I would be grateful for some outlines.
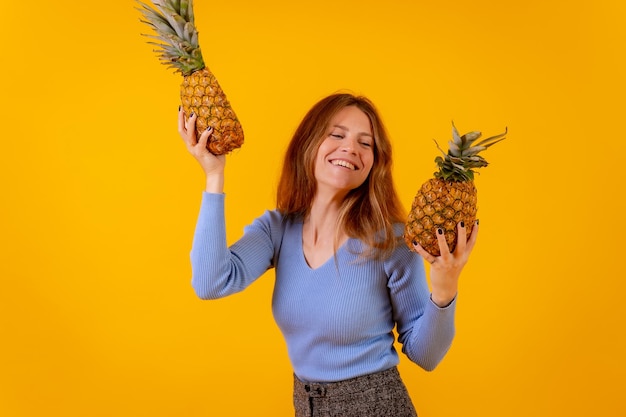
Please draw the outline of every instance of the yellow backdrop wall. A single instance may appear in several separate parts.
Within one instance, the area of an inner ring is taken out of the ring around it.
[[[385,118],[395,146],[394,174],[405,205],[409,208],[417,186],[432,174],[437,152],[432,139],[447,142],[452,118],[461,131],[480,130],[492,135],[509,126],[509,139],[486,152],[491,165],[478,177],[481,237],[462,279],[458,308],[458,335],[448,356],[434,373],[426,373],[403,358],[400,368],[421,416],[626,416],[622,390],[626,375],[623,295],[626,289],[623,256],[625,225],[623,146],[625,7],[622,1],[601,0],[579,6],[566,1],[422,1],[322,0],[308,1],[196,0],[196,14],[204,56],[229,96],[246,130],[247,144],[228,158],[226,191],[229,239],[234,240],[251,220],[273,205],[276,180],[284,148],[299,119],[314,101],[343,88],[372,97]],[[176,131],[179,77],[161,66],[140,33],[147,32],[132,1],[85,2],[35,0],[3,3],[0,115],[0,281],[0,416],[291,416],[291,371],[284,344],[269,312],[273,275],[269,273],[243,293],[220,301],[202,302],[192,294],[188,256],[203,183],[201,171],[187,153]]]

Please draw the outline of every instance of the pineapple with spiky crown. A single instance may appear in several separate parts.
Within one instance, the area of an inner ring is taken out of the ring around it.
[[[244,139],[243,129],[225,94],[213,73],[205,66],[198,40],[198,32],[194,23],[193,0],[152,0],[153,8],[142,2],[137,0],[142,7],[138,9],[146,20],[140,20],[153,28],[157,35],[144,35],[159,41],[149,43],[157,47],[156,51],[162,63],[182,74],[183,80],[180,89],[182,107],[187,115],[197,114],[196,129],[198,135],[209,127],[213,127],[213,132],[207,145],[208,150],[215,155],[225,154],[242,146]]]
[[[436,256],[441,255],[436,234],[439,229],[444,233],[446,241],[451,252],[455,250],[457,238],[457,224],[463,220],[469,237],[476,219],[477,207],[477,190],[473,181],[475,169],[487,166],[487,162],[479,153],[505,138],[507,132],[481,140],[476,142],[481,136],[481,132],[473,131],[461,136],[452,122],[452,129],[453,139],[448,142],[450,148],[446,154],[435,140],[435,144],[444,156],[437,156],[435,160],[439,170],[434,173],[434,177],[422,184],[415,196],[404,230],[404,240],[412,251],[414,242],[418,243],[430,254]]]

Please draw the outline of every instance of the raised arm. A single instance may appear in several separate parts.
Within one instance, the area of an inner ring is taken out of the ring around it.
[[[225,202],[224,181],[225,155],[217,156],[209,152],[206,146],[213,130],[209,128],[197,136],[195,129],[196,114],[187,117],[181,109],[178,116],[178,131],[188,150],[200,165],[206,177],[206,188],[203,194],[191,251],[192,285],[198,297],[204,299],[221,298],[240,291],[246,288],[272,266],[276,247],[281,235],[281,217],[275,212],[267,212],[244,229],[244,235],[232,246],[227,246],[224,206]]]

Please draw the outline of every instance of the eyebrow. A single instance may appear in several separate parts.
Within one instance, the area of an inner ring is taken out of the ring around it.
[[[359,135],[362,136],[367,136],[371,138],[373,138],[373,135],[369,133],[365,132],[360,132]],[[339,128],[345,130],[345,131],[349,131],[350,130],[346,127],[342,125],[334,125],[333,127]]]

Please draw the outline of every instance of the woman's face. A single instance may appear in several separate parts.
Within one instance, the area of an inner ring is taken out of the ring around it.
[[[370,121],[367,115],[356,106],[348,106],[339,111],[332,119],[326,131],[326,136],[317,151],[314,170],[318,191],[327,190],[333,192],[341,191],[347,192],[358,187],[367,179],[374,162],[374,140]]]

